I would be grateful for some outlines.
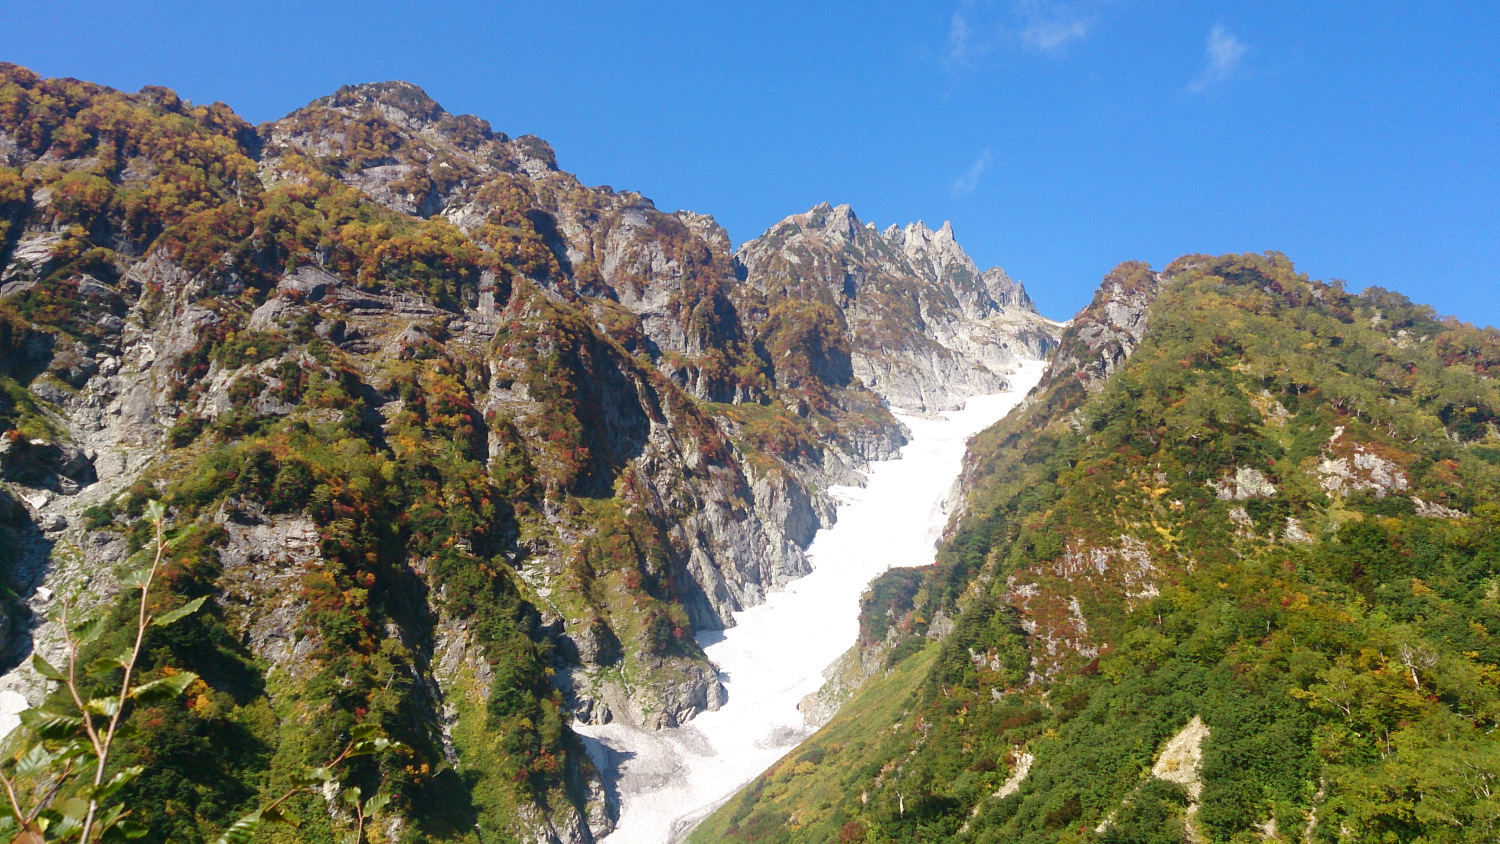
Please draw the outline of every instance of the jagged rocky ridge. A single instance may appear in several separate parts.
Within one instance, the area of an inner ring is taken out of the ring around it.
[[[179,706],[158,707],[127,752],[152,764],[126,799],[171,800],[175,810],[154,817],[150,840],[200,840],[255,801],[255,781],[271,790],[295,765],[317,761],[355,720],[374,718],[415,749],[398,769],[359,768],[351,778],[397,795],[381,840],[467,840],[476,826],[526,840],[586,842],[611,828],[605,791],[566,722],[572,717],[671,727],[718,703],[723,689],[693,639],[808,567],[801,551],[834,511],[825,488],[900,447],[904,433],[882,403],[942,406],[998,385],[1013,351],[984,352],[989,339],[1042,353],[1051,340],[1022,289],[995,269],[980,278],[949,236],[909,228],[895,269],[844,301],[731,256],[728,236],[709,216],[661,212],[639,194],[581,186],[537,137],[509,138],[475,117],[450,115],[413,85],[354,85],[257,129],[221,105],[195,106],[158,87],[131,94],[0,64],[0,557],[7,587],[0,645],[9,668],[30,651],[56,658],[59,633],[41,618],[60,592],[109,609],[117,571],[145,540],[137,519],[148,498],[164,497],[182,530],[164,603],[206,593],[215,600],[178,638],[153,640],[153,665],[191,668],[204,677]],[[25,665],[0,679],[0,710],[41,701],[47,685]],[[964,352],[985,366],[944,388]],[[869,313],[899,342],[876,348]],[[1000,327],[1013,311],[1025,328]]]
[[[825,303],[849,339],[851,373],[894,405],[919,412],[958,408],[968,396],[1001,392],[1006,388],[1005,375],[1018,359],[1044,359],[1055,345],[1060,327],[1040,316],[1022,286],[997,267],[981,272],[956,241],[948,222],[935,233],[920,222],[879,232],[873,223],[862,223],[847,204],[833,207],[825,203],[806,213],[788,217],[736,252],[746,283],[775,299],[786,297]]]
[[[704,822],[693,841],[995,842],[1486,841],[1498,832],[1490,784],[1500,775],[1493,730],[1500,721],[1500,517],[1492,503],[1500,487],[1500,331],[1471,327],[1378,288],[1356,295],[1297,273],[1284,255],[1186,256],[1159,272],[1139,263],[1121,264],[1065,332],[1046,376],[1022,407],[971,442],[962,482],[964,501],[931,568],[894,570],[876,581],[862,603],[860,643],[834,680],[860,687],[826,727]]]

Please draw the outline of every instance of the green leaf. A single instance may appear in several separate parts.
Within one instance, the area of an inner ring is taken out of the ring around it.
[[[182,672],[171,676],[146,683],[131,689],[129,694],[130,698],[144,705],[150,705],[175,699],[180,695],[199,677],[194,672]]]
[[[61,763],[77,759],[87,759],[92,760],[97,758],[91,743],[88,739],[80,734],[76,734],[69,740],[64,742],[53,750],[54,763]],[[116,737],[120,734],[117,730]]]
[[[83,816],[76,814],[62,811],[57,808],[58,804],[54,804],[54,807],[42,812],[39,817],[38,821],[46,821],[45,828],[48,839],[56,841],[65,840],[81,829],[83,825]]]
[[[96,615],[86,620],[73,628],[73,632],[81,646],[90,644],[97,640],[105,631],[107,620],[103,615]]]
[[[66,680],[64,675],[56,668],[49,663],[38,654],[33,654],[32,659],[32,664],[36,671],[47,679],[61,682]]]
[[[239,818],[217,839],[216,844],[249,844],[262,823],[262,812],[258,810]]]
[[[294,827],[300,826],[300,819],[278,808],[266,808],[246,815],[237,820],[217,839],[216,844],[250,844],[256,832],[264,822],[281,823]]]
[[[89,802],[76,797],[69,797],[53,802],[52,807],[63,819],[76,819],[80,824],[87,814],[89,809]]]
[[[353,743],[346,757],[351,758],[372,755],[386,749],[389,745],[389,739],[377,738]]]
[[[358,806],[362,792],[358,786],[353,786],[341,793],[341,797],[345,802],[353,806]]]
[[[190,536],[193,532],[190,525],[181,527],[179,529],[165,533],[164,538],[164,546],[168,548],[174,547]]]
[[[19,714],[21,722],[43,739],[58,740],[69,738],[76,734],[83,724],[82,719],[72,715],[39,709],[28,709]]]
[[[135,766],[119,770],[109,781],[87,790],[91,799],[101,802],[118,791],[141,774],[144,770],[144,766]]]
[[[278,823],[290,826],[294,828],[300,827],[301,819],[288,811],[279,807],[269,807],[262,811],[262,819],[267,822]]]
[[[95,698],[88,701],[84,706],[85,711],[107,717],[112,717],[120,711],[120,702],[118,698],[108,697],[104,698]]]
[[[350,737],[352,741],[359,741],[373,738],[381,733],[381,727],[377,724],[365,723],[354,727],[350,732]]]
[[[18,762],[15,772],[16,776],[27,777],[42,773],[52,766],[54,758],[41,744],[37,744],[25,753]]]
[[[124,651],[116,656],[103,657],[94,661],[85,669],[89,675],[100,675],[118,669],[125,669],[130,656],[129,651]]]
[[[391,799],[391,794],[387,792],[374,796],[364,804],[364,811],[367,816],[375,814],[384,809],[389,803]]]
[[[108,832],[118,823],[125,811],[125,806],[117,805],[104,810],[97,816],[95,827],[100,833],[101,837]]]
[[[151,580],[151,571],[149,567],[136,569],[120,576],[120,581],[122,585],[136,589],[145,589]]]
[[[183,605],[152,620],[152,625],[162,627],[168,626],[197,611],[205,602],[207,596],[202,596]]]
[[[327,767],[305,768],[302,774],[291,776],[291,785],[298,788],[316,786],[332,781],[334,777],[333,772]]]
[[[148,522],[154,524],[158,524],[165,520],[166,509],[163,503],[159,500],[152,500],[145,505],[145,516]]]

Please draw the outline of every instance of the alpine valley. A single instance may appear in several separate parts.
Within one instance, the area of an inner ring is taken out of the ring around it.
[[[812,569],[806,550],[839,510],[835,490],[899,451],[913,433],[891,410],[928,418],[1009,389],[1030,361],[1050,360],[1040,384],[1011,415],[970,440],[935,565],[893,569],[872,583],[859,606],[859,638],[806,707],[819,730],[700,824],[694,842],[1491,841],[1500,833],[1500,333],[1441,318],[1395,293],[1311,281],[1281,255],[1184,256],[1163,270],[1122,263],[1071,323],[1050,322],[1002,269],[979,270],[945,225],[880,228],[824,203],[735,248],[712,216],[659,210],[640,194],[580,184],[536,136],[508,137],[477,117],[452,115],[406,82],[350,86],[262,127],[152,86],[133,94],[0,63],[0,697],[0,724],[63,693],[29,659],[62,660],[63,632],[47,613],[64,595],[105,612],[93,657],[119,648],[141,608],[120,575],[153,541],[146,504],[164,502],[175,537],[149,605],[163,613],[206,597],[203,609],[147,637],[145,676],[198,675],[180,697],[131,708],[117,763],[142,772],[110,800],[130,807],[148,842],[206,842],[344,746],[358,724],[376,724],[404,749],[352,761],[339,780],[391,799],[360,835],[370,842],[596,842],[615,829],[619,792],[586,753],[581,725],[671,731],[726,703],[724,683],[699,641]],[[257,841],[345,841],[353,819],[332,790],[291,800],[302,825],[263,828]]]

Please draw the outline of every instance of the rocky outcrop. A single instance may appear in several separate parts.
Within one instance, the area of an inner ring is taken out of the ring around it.
[[[1067,380],[1076,380],[1091,392],[1098,392],[1112,373],[1119,368],[1141,342],[1149,323],[1149,308],[1164,284],[1164,277],[1142,262],[1127,262],[1117,267],[1106,276],[1091,302],[1071,321],[1059,342],[1058,351],[1044,378],[1039,391]]]
[[[872,679],[798,754],[749,785],[701,828],[704,841],[793,825],[807,840],[898,840],[919,821],[978,841],[1047,838],[1216,840],[1441,837],[1453,829],[1489,829],[1491,802],[1460,785],[1445,792],[1443,817],[1421,818],[1406,793],[1348,785],[1424,778],[1438,758],[1480,768],[1495,724],[1466,716],[1490,689],[1452,680],[1461,671],[1493,671],[1495,658],[1444,638],[1449,630],[1481,630],[1498,592],[1484,551],[1497,526],[1487,493],[1497,478],[1495,365],[1500,338],[1376,288],[1356,295],[1297,273],[1285,255],[1271,254],[1180,258],[1159,275],[1140,263],[1120,266],[1069,328],[1049,373],[1025,407],[969,442],[964,514],[929,568],[891,571],[871,584],[871,613],[861,613],[862,643],[878,642],[900,626],[893,677]],[[1327,754],[1326,736],[1348,737],[1360,710],[1402,712],[1361,756]],[[1017,790],[994,794],[1020,744],[1044,740]],[[1301,623],[1318,615],[1335,620],[1332,639],[1318,640]],[[1291,650],[1320,669],[1300,675],[1285,660]],[[1205,631],[1225,632],[1206,659]]]
[[[888,657],[892,647],[900,639],[893,628],[885,639],[873,642],[860,641],[846,651],[823,671],[824,682],[816,691],[805,696],[797,705],[808,728],[815,730],[826,725],[861,687],[870,679],[886,672],[889,668]]]
[[[893,405],[921,412],[958,408],[968,396],[1000,392],[1006,387],[1005,374],[1021,359],[1044,359],[1054,346],[1060,327],[1037,314],[1025,289],[997,267],[981,272],[956,241],[949,223],[934,232],[919,222],[878,232],[872,223],[862,223],[847,204],[834,207],[824,203],[806,213],[786,218],[757,239],[744,243],[735,256],[747,285],[771,299],[789,296],[826,303],[834,309],[848,344],[851,374]]]
[[[1198,844],[1207,840],[1195,823],[1204,786],[1201,776],[1204,740],[1210,736],[1211,730],[1197,714],[1163,746],[1150,772],[1150,777],[1181,786],[1188,800],[1183,816],[1183,829],[1186,840],[1192,844]],[[1113,823],[1117,813],[1112,813],[1094,829],[1097,835],[1105,833]],[[1272,817],[1262,838],[1275,839],[1275,821]],[[1132,798],[1125,798],[1128,805]]]

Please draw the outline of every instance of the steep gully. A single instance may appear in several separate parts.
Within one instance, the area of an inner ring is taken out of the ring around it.
[[[870,580],[891,567],[928,564],[947,515],[946,498],[959,469],[968,438],[1003,417],[1040,379],[1045,363],[1026,359],[1009,378],[1012,391],[971,398],[962,409],[934,419],[898,414],[914,435],[897,459],[872,464],[865,488],[835,487],[839,503],[837,524],[819,532],[808,552],[812,573],[767,596],[765,603],[735,615],[734,628],[700,634],[700,642],[718,669],[729,699],[721,709],[703,713],[683,727],[652,732],[617,723],[577,726],[598,766],[613,783],[621,813],[615,831],[605,839],[610,844],[653,844],[678,840],[733,793],[812,733],[797,704],[823,684],[823,672],[856,639],[858,597]]]

